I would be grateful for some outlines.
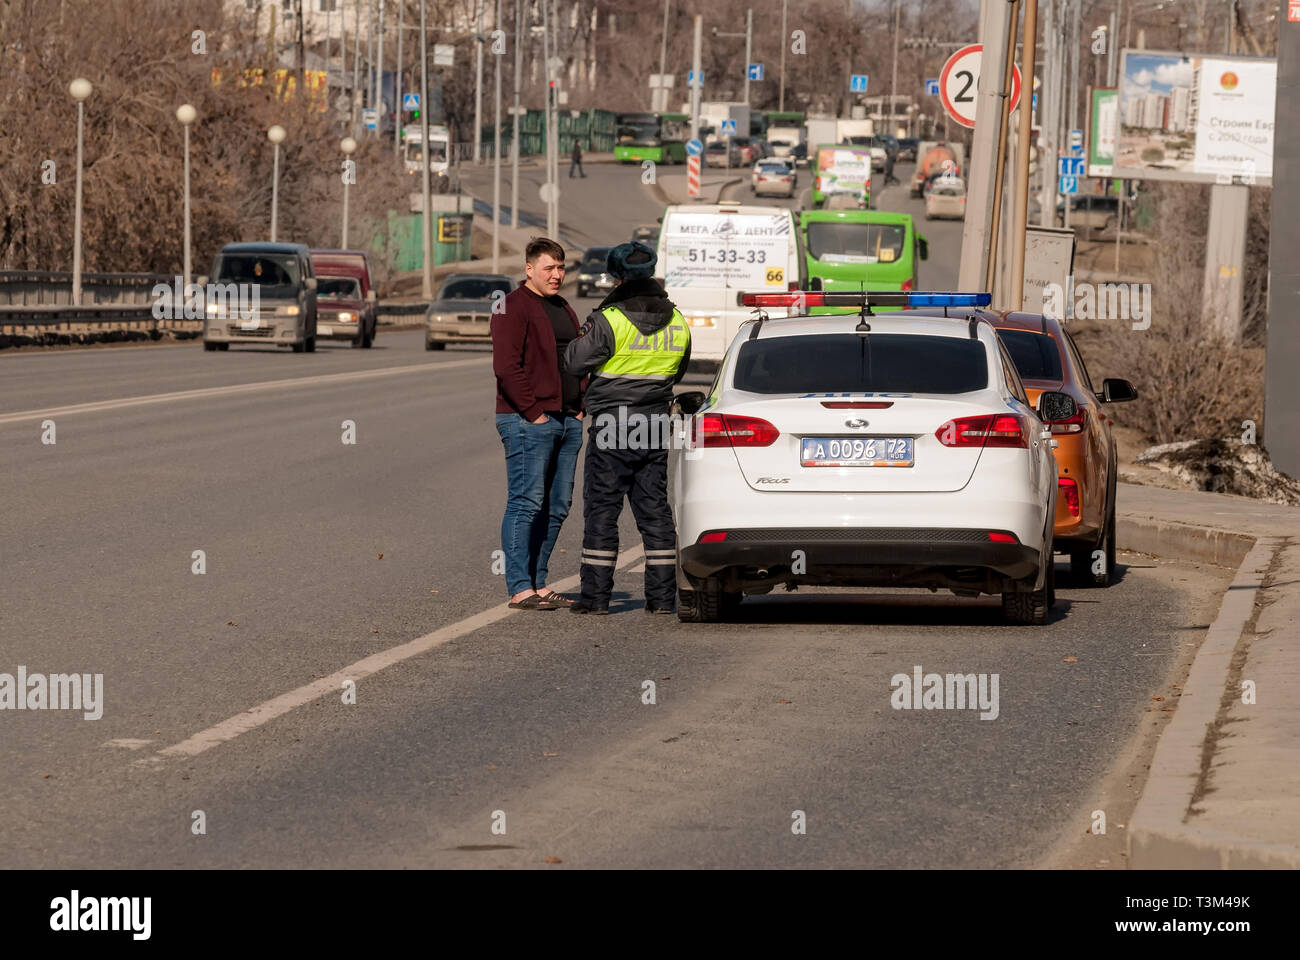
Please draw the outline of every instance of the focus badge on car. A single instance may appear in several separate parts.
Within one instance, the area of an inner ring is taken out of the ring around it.
[[[845,426],[854,429],[861,429],[869,426],[869,422],[863,419],[858,418],[854,418],[845,421]]]

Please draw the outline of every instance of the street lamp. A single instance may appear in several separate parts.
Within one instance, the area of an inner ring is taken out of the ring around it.
[[[349,179],[345,172],[343,179],[344,190],[343,195],[342,224],[342,232],[341,249],[348,249],[348,193]],[[351,137],[346,137],[341,142],[340,148],[346,156],[350,156],[357,148],[357,141]]]
[[[184,296],[188,298],[191,275],[191,227],[190,204],[190,145],[189,128],[197,116],[195,108],[189,104],[184,104],[176,109],[176,118],[183,125],[184,135],[184,234],[183,257],[183,286]]]
[[[84,101],[92,93],[92,86],[89,81],[83,78],[75,78],[68,87],[71,96],[77,103],[77,152],[75,194],[74,235],[74,253],[72,287],[72,305],[81,306],[81,233],[82,211],[82,174]]]
[[[281,125],[273,125],[268,130],[268,138],[273,144],[273,188],[270,233],[270,241],[274,243],[277,239],[278,213],[278,169],[279,147],[286,137],[286,130]]]

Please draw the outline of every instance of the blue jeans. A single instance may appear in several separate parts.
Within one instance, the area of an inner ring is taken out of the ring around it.
[[[551,418],[544,424],[532,424],[518,413],[496,414],[496,426],[506,453],[508,496],[501,529],[507,591],[511,596],[529,589],[541,589],[546,585],[549,560],[563,523],[571,508],[575,472],[582,441],[582,422],[575,417]]]

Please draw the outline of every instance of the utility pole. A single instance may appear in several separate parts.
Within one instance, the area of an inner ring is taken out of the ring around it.
[[[371,0],[367,8],[366,53],[366,65],[367,77],[363,94],[370,101],[369,105],[371,109],[375,108],[373,95],[375,80],[374,42],[375,38],[375,6],[376,0]]]
[[[1014,220],[1012,231],[1012,247],[1010,288],[1005,306],[1013,310],[1020,310],[1023,306],[1024,274],[1029,191],[1029,167],[1031,152],[1032,94],[1036,63],[1036,43],[1038,0],[1025,0],[1023,47],[1022,93],[1019,106],[1018,169],[1015,181]]]
[[[375,134],[377,139],[381,134],[383,106],[383,66],[384,62],[383,49],[385,28],[384,27],[386,0],[378,0],[379,9],[376,54],[377,61],[375,74],[374,97],[373,105],[376,110],[377,121]],[[400,108],[400,102],[396,105]]]
[[[518,228],[520,135],[520,90],[522,67],[522,41],[523,37],[522,16],[522,8],[525,0],[515,0],[515,48],[512,151],[511,216],[511,226]]]
[[[981,0],[980,35],[983,51],[977,95],[976,121],[973,133],[969,170],[968,204],[964,223],[958,289],[971,292],[986,290],[997,164],[998,147],[1008,91],[1003,87],[1005,77],[1008,39],[1011,29],[1012,4],[1004,0]]]
[[[695,81],[691,86],[690,96],[691,112],[691,139],[699,139],[702,66],[702,15],[697,14],[694,19],[693,48],[693,73]]]
[[[1300,379],[1295,376],[1295,358],[1300,355],[1300,326],[1293,321],[1300,309],[1300,269],[1294,252],[1300,249],[1300,25],[1283,21],[1275,27],[1277,42],[1277,87],[1271,209],[1268,318],[1266,329],[1264,439],[1277,469],[1293,476],[1300,476]]]
[[[779,111],[784,113],[785,75],[786,47],[788,43],[787,21],[788,5],[788,0],[782,0],[782,30],[780,44],[781,53],[780,68]]]
[[[422,208],[423,256],[422,297],[426,300],[431,300],[433,296],[432,276],[433,240],[429,159],[428,58],[427,45],[426,0],[420,0],[420,58],[421,80],[421,104],[420,117],[422,136]]]
[[[357,130],[356,126],[357,92],[360,81],[360,54],[361,8],[362,0],[355,0],[354,7],[354,38],[352,83],[349,91],[350,101],[349,126],[351,134],[355,137]]]
[[[394,99],[396,116],[394,122],[394,149],[395,159],[400,158],[400,141],[404,118],[403,101],[403,53],[404,9],[406,0],[398,0],[398,11],[399,15],[397,60],[395,74],[395,95]]]
[[[749,68],[752,58],[752,8],[746,8],[746,30],[745,35],[746,41],[745,66],[744,100],[747,107],[750,103],[750,72]],[[741,136],[748,136],[749,131],[742,131]]]
[[[483,69],[483,0],[476,0],[475,38],[476,46],[475,122],[473,137],[473,161],[476,166],[481,162],[482,91]]]
[[[501,208],[500,204],[501,182],[501,62],[503,54],[494,53],[495,77],[494,106],[494,165],[493,188],[493,229],[492,273],[499,273],[500,245],[500,230]],[[496,9],[494,23],[495,29],[500,29],[501,19],[501,0],[496,0]]]
[[[663,78],[666,73],[666,55],[667,35],[669,26],[670,6],[671,0],[664,0],[664,19],[661,40],[660,75],[661,86],[656,88],[652,96],[652,111],[666,112],[668,104],[668,90],[666,86],[662,86]]]
[[[998,118],[998,132],[996,170],[993,198],[991,230],[989,236],[990,246],[985,289],[997,293],[1004,292],[1005,283],[997,283],[999,259],[1004,267],[1008,256],[1002,255],[1003,211],[1007,175],[1006,156],[1008,148],[1009,132],[1008,100],[1004,99]],[[1005,64],[1002,90],[1009,92],[1012,88],[1016,32],[1020,0],[1010,0],[1010,30],[1008,36],[1008,47],[1005,53]]]
[[[555,86],[552,50],[554,46],[553,26],[548,3],[542,0],[543,28],[543,50],[547,85],[546,90],[546,120],[547,216],[547,235],[554,240],[557,229],[557,213],[554,202],[555,192],[558,188],[552,165],[552,154],[555,147],[556,128],[555,105]]]
[[[899,40],[901,17],[901,3],[897,0],[893,0],[895,11],[894,34],[891,82],[888,113],[889,121],[884,134],[892,136],[894,132],[891,127],[895,126],[895,111],[897,80]]]

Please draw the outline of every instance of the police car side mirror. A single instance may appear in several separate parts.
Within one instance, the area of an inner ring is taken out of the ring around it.
[[[919,247],[919,254],[922,261],[928,260],[929,247],[928,242],[924,237],[918,239]]]
[[[674,399],[675,406],[683,415],[694,415],[706,401],[708,396],[702,391],[689,391],[677,395]]]
[[[1077,405],[1074,399],[1066,393],[1047,391],[1039,395],[1037,407],[1038,416],[1044,423],[1064,421],[1074,417],[1078,411]]]
[[[821,291],[824,289],[823,284],[823,278],[816,276],[809,278],[807,289],[811,291]]]

